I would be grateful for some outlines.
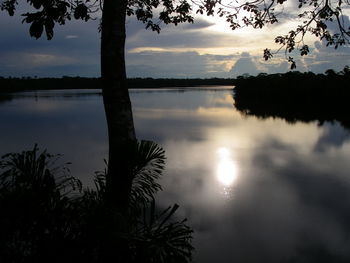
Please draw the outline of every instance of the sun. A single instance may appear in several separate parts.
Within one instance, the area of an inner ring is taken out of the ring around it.
[[[219,156],[219,162],[217,167],[216,174],[218,181],[227,187],[232,185],[236,179],[237,177],[237,167],[235,163],[234,163],[232,159],[230,150],[226,148],[222,147],[223,148],[219,148],[217,152]]]

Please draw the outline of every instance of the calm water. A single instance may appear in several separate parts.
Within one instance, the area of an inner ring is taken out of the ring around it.
[[[277,119],[260,120],[254,117],[243,117],[233,106],[232,91],[226,89],[210,90],[175,90],[165,89],[161,90],[135,90],[131,92],[136,130],[138,138],[152,140],[159,143],[165,148],[167,156],[167,169],[162,181],[164,191],[159,194],[158,201],[161,206],[167,206],[176,202],[181,205],[178,215],[187,217],[195,232],[194,244],[196,248],[194,262],[270,262],[350,262],[350,133],[337,123],[324,125],[297,123],[293,125]],[[107,134],[101,96],[93,91],[44,91],[20,93],[11,99],[0,101],[0,154],[32,148],[35,142],[52,153],[64,153],[63,161],[70,161],[72,174],[82,179],[86,184],[90,184],[94,171],[104,168],[102,159],[107,157]]]

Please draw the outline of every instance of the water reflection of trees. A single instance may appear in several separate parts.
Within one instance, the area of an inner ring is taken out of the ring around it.
[[[122,213],[117,210],[113,210],[106,200],[106,171],[95,173],[95,189],[83,188],[81,182],[70,175],[68,169],[64,166],[55,166],[56,156],[49,154],[45,151],[39,154],[37,147],[30,151],[5,155],[0,162],[0,206],[1,210],[0,225],[0,262],[7,262],[169,262],[189,262],[193,248],[191,247],[192,231],[183,221],[176,221],[173,216],[178,207],[176,204],[162,211],[156,208],[154,194],[162,188],[156,181],[161,175],[164,168],[164,151],[157,145],[151,142],[141,141],[130,147],[133,158],[131,162],[134,176],[130,199],[130,204],[127,210]]]
[[[331,70],[326,71],[326,74],[315,74],[311,72],[304,73],[296,72],[291,72],[284,74],[275,74],[269,75],[265,74],[261,74],[255,77],[238,77],[234,91],[235,107],[245,115],[261,118],[281,118],[290,123],[294,123],[298,121],[308,122],[317,121],[321,124],[327,121],[331,122],[336,121],[340,122],[342,126],[348,129],[350,128],[350,117],[348,113],[348,100],[350,97],[350,89],[347,87],[350,80],[350,70],[346,66],[342,72],[336,73]]]
[[[14,97],[10,94],[5,94],[7,93],[1,94],[0,92],[0,104],[11,101],[13,98]]]

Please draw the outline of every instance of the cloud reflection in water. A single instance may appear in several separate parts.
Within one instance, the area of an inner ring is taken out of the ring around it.
[[[167,168],[161,182],[164,191],[160,192],[157,199],[158,205],[166,207],[169,203],[178,202],[181,207],[177,213],[179,217],[186,217],[195,230],[194,245],[196,249],[194,263],[228,263],[232,262],[257,263],[263,262],[276,263],[306,262],[310,263],[331,262],[350,262],[350,230],[349,226],[350,188],[349,170],[350,142],[348,134],[339,124],[327,124],[319,127],[316,123],[296,123],[292,125],[278,119],[261,120],[254,117],[244,118],[233,108],[232,91],[202,91],[168,92],[158,90],[151,93],[144,91],[131,93],[137,134],[139,138],[157,141],[165,148],[167,157]],[[67,160],[73,162],[72,173],[90,181],[94,171],[103,165],[102,158],[107,155],[107,139],[101,98],[93,96],[74,98],[34,97],[16,98],[0,105],[0,118],[2,122],[0,133],[1,153],[23,149],[27,143],[37,142],[54,153],[64,153]]]

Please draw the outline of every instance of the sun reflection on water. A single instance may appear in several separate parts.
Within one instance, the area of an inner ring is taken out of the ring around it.
[[[231,152],[230,150],[224,147],[222,147],[217,150],[217,153],[219,157],[219,161],[217,169],[216,174],[218,180],[224,187],[228,187],[232,186],[235,181],[237,177],[237,167],[235,163],[232,159]]]

